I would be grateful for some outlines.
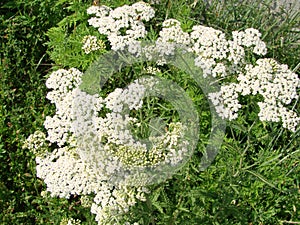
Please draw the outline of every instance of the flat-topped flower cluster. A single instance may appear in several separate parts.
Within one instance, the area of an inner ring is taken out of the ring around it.
[[[153,45],[144,49],[142,48],[140,39],[146,37],[147,32],[143,21],[148,22],[154,15],[153,11],[149,5],[140,1],[131,6],[125,6],[112,10],[106,6],[94,7],[88,8],[88,13],[96,15],[89,20],[90,25],[98,29],[99,33],[107,35],[110,45],[113,50],[122,49],[127,46],[128,50],[137,55],[144,53],[149,60],[152,60],[153,52],[160,56],[156,63],[162,65],[166,63],[164,56],[174,54],[177,45],[195,54],[195,65],[200,67],[203,71],[203,77],[211,76],[223,79],[230,77],[236,78],[234,83],[222,83],[221,90],[217,93],[211,93],[209,96],[212,102],[216,107],[216,111],[222,118],[232,120],[238,118],[238,112],[242,107],[239,101],[239,96],[254,95],[261,95],[264,100],[258,103],[260,110],[259,117],[261,121],[276,122],[283,122],[283,127],[295,132],[300,120],[296,113],[286,107],[294,99],[298,99],[297,88],[300,88],[300,81],[297,74],[293,73],[286,65],[281,65],[273,59],[260,59],[253,65],[246,62],[245,58],[246,52],[251,52],[257,55],[264,56],[267,52],[266,44],[261,39],[261,33],[257,30],[253,28],[249,28],[243,31],[232,31],[232,39],[227,39],[225,34],[221,31],[213,28],[200,25],[193,26],[190,33],[182,31],[180,21],[173,19],[168,19],[163,22],[161,30],[157,39]],[[103,28],[106,18],[110,18],[110,22],[109,26],[114,27],[108,32]],[[139,24],[139,29],[133,29],[131,23],[135,24]],[[113,33],[117,38],[112,41],[110,35],[114,29]],[[134,20],[135,16],[142,15],[139,20]],[[126,31],[120,32],[120,28],[125,28]],[[128,34],[136,33],[136,35],[128,35]],[[125,37],[127,42],[122,41]],[[127,13],[123,11],[126,7]],[[104,11],[108,13],[98,13]]]
[[[51,195],[68,198],[72,195],[86,195],[95,194],[94,202],[91,206],[91,211],[97,214],[96,219],[101,225],[112,216],[116,216],[128,211],[129,207],[135,204],[137,200],[146,201],[145,194],[147,190],[143,184],[142,180],[148,177],[140,177],[138,173],[132,174],[133,179],[139,179],[140,187],[133,187],[125,178],[129,175],[123,171],[136,167],[154,167],[163,163],[173,165],[181,161],[187,151],[187,142],[181,141],[184,127],[179,123],[170,123],[168,131],[162,135],[151,138],[151,149],[131,135],[130,126],[134,123],[138,123],[137,119],[130,117],[124,110],[139,110],[143,104],[143,98],[147,89],[151,88],[156,83],[148,79],[141,79],[137,80],[124,89],[118,88],[103,98],[98,95],[89,95],[79,89],[82,73],[74,67],[68,70],[61,69],[52,73],[46,81],[46,86],[51,89],[46,97],[57,107],[55,116],[47,116],[44,125],[47,130],[47,134],[38,131],[29,137],[24,147],[31,149],[36,154],[37,176],[44,180]],[[103,118],[98,115],[104,108],[109,111]],[[59,146],[50,152],[46,149],[52,144]],[[119,177],[118,183],[112,182],[111,177]]]
[[[130,116],[127,111],[141,109],[146,92],[155,85],[155,81],[139,79],[123,89],[119,87],[102,99],[99,94],[91,95],[79,89],[83,73],[74,67],[68,70],[62,69],[52,72],[46,82],[46,86],[50,90],[46,97],[56,106],[55,116],[47,116],[44,123],[47,133],[36,132],[28,138],[24,146],[36,153],[37,176],[44,180],[51,195],[68,198],[72,195],[94,195],[94,200],[90,206],[99,224],[114,224],[115,219],[126,212],[138,201],[145,201],[149,191],[145,185],[135,186],[127,185],[125,171],[137,167],[154,167],[163,163],[173,165],[178,163],[186,156],[188,143],[183,140],[184,126],[180,123],[170,123],[166,132],[151,139],[151,147],[136,138],[131,132],[133,125],[138,123],[137,119]],[[144,48],[142,42],[147,36],[146,23],[150,23],[155,14],[154,9],[144,2],[139,2],[130,6],[126,5],[113,9],[107,6],[92,6],[87,9],[87,13],[95,16],[88,20],[89,25],[97,28],[100,34],[106,36],[112,50],[127,50],[134,55],[145,55],[148,60],[153,60],[153,55],[159,56],[155,62],[159,65],[166,65],[166,57],[174,54],[178,46],[195,55],[194,64],[202,69],[204,78],[211,76],[228,82],[222,82],[220,91],[208,95],[220,117],[231,120],[236,119],[242,106],[238,97],[249,95],[260,95],[262,100],[257,103],[260,109],[258,116],[261,121],[281,122],[285,128],[295,132],[300,122],[298,115],[287,106],[299,97],[296,89],[300,87],[298,75],[294,73],[285,65],[281,65],[273,59],[263,58],[251,64],[245,60],[247,52],[262,56],[267,53],[266,45],[261,39],[261,35],[258,30],[251,28],[241,31],[233,31],[230,39],[220,30],[200,25],[193,26],[190,33],[183,30],[179,21],[174,19],[167,19],[162,24],[162,28],[153,44]],[[103,40],[96,36],[86,35],[83,40],[83,51],[88,54],[105,48]],[[147,67],[148,73],[154,74],[160,70],[152,67]],[[111,182],[111,178],[117,175],[121,183]],[[106,116],[101,114],[107,110]]]
[[[88,20],[88,24],[98,29],[99,33],[107,35],[109,41],[113,50],[118,50],[123,49],[129,44],[135,45],[137,39],[146,37],[147,32],[144,25],[142,21],[148,21],[154,17],[155,13],[154,9],[147,4],[143,2],[138,2],[130,6],[126,5],[113,9],[106,6],[92,6],[86,10],[88,14],[95,14],[96,16]]]

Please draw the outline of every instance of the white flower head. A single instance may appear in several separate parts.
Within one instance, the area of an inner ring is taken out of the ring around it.
[[[147,33],[143,21],[148,21],[153,18],[155,13],[148,3],[141,2],[137,2],[131,6],[125,5],[115,8],[116,9],[104,8],[97,9],[92,8],[88,10],[88,14],[96,14],[97,17],[93,17],[89,20],[89,24],[94,27],[98,29],[99,33],[106,35],[110,43],[113,50],[123,50],[127,45],[131,44],[141,38],[145,37]]]

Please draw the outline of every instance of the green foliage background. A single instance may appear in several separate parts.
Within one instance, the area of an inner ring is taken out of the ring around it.
[[[73,196],[70,200],[47,197],[41,197],[40,192],[45,189],[44,183],[36,177],[34,156],[22,148],[23,141],[37,129],[43,130],[43,122],[46,115],[50,115],[54,109],[45,98],[46,94],[45,81],[47,74],[55,69],[74,67],[84,70],[98,55],[85,55],[81,48],[81,39],[87,33],[96,34],[86,23],[87,16],[85,10],[92,3],[78,0],[64,1],[44,0],[0,2],[1,49],[0,80],[0,120],[0,224],[59,224],[62,218],[67,217],[79,218],[84,224],[95,224],[94,217],[87,208],[81,207],[79,196]],[[257,107],[252,99],[245,99],[248,105],[243,111],[239,119],[229,124],[223,146],[213,164],[205,172],[199,172],[197,166],[200,161],[201,152],[196,152],[191,161],[183,170],[166,183],[152,187],[153,191],[146,203],[137,204],[128,215],[128,220],[142,224],[180,224],[287,224],[292,221],[300,223],[300,145],[299,130],[295,133],[291,133],[281,128],[279,124],[268,124],[259,122],[256,113]],[[287,64],[299,74],[300,36],[300,13],[291,16],[286,11],[272,12],[267,3],[259,7],[246,1],[229,0],[221,9],[218,0],[209,6],[204,2],[199,1],[195,7],[191,7],[192,1],[172,1],[164,0],[161,7],[156,7],[156,15],[149,38],[154,38],[164,18],[175,18],[181,21],[184,29],[189,30],[193,24],[202,24],[219,29],[228,34],[232,31],[252,27],[259,29],[263,35],[263,39],[268,45],[268,56]],[[104,4],[115,6],[131,3],[135,1],[100,1]],[[300,105],[297,101],[294,108],[300,116]],[[255,56],[249,55],[249,60],[255,61]],[[177,82],[185,85],[185,79]],[[202,100],[200,95],[198,101]]]

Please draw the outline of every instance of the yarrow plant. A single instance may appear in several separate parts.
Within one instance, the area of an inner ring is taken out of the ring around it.
[[[108,39],[111,45],[111,49],[114,50],[124,49],[125,46],[129,44],[135,44],[137,40],[146,36],[147,32],[144,25],[143,21],[148,21],[154,17],[155,13],[154,9],[147,4],[143,2],[138,2],[130,6],[126,5],[119,7],[114,10],[106,6],[92,6],[87,9],[87,13],[97,15],[88,20],[88,24],[98,29],[99,33],[107,35],[107,39]]]
[[[53,71],[45,83],[49,90],[47,97],[56,108],[55,115],[46,117],[44,124],[47,133],[37,131],[28,138],[24,146],[36,154],[37,176],[44,180],[52,197],[69,198],[73,195],[89,196],[93,196],[93,202],[89,204],[98,224],[117,224],[122,218],[138,201],[146,201],[150,191],[145,176],[127,172],[134,168],[155,168],[160,164],[175,165],[183,161],[188,155],[188,143],[184,138],[184,132],[189,128],[180,122],[170,122],[165,132],[150,138],[150,142],[143,142],[132,134],[132,129],[140,125],[138,120],[128,112],[141,110],[148,91],[155,88],[157,79],[137,79],[125,88],[118,88],[105,96],[100,92],[92,95],[80,90],[83,72],[75,68]],[[203,78],[213,77],[218,79],[221,85],[220,91],[210,93],[208,97],[214,106],[216,111],[221,118],[231,120],[238,118],[242,105],[240,98],[248,95],[257,96],[259,100],[257,104],[260,110],[258,116],[261,121],[282,122],[283,127],[293,132],[297,130],[300,120],[296,112],[289,108],[292,101],[298,99],[297,89],[300,85],[298,75],[271,58],[261,58],[252,64],[247,59],[247,55],[252,53],[259,57],[267,54],[266,44],[262,41],[260,32],[253,28],[232,32],[231,37],[227,37],[222,31],[200,25],[193,26],[189,32],[183,30],[180,21],[173,19],[165,19],[154,43],[144,46],[142,41],[148,38],[148,31],[145,24],[151,22],[155,15],[155,10],[146,2],[138,2],[131,5],[125,5],[113,9],[107,6],[90,6],[86,13],[93,16],[86,22],[99,31],[99,37],[86,34],[82,41],[82,49],[86,54],[107,48],[117,52],[126,50],[136,57],[143,55],[150,61],[154,60],[157,65],[166,65],[168,57],[174,55],[178,46],[195,55],[194,64],[203,71]],[[144,70],[149,74],[154,75],[161,72],[158,68],[150,66]],[[79,222],[65,220],[61,224],[76,224]],[[132,224],[126,220],[123,224]],[[139,185],[131,185],[136,181]],[[106,41],[110,46],[105,46]],[[106,40],[102,40],[104,35]]]
[[[91,207],[91,211],[97,215],[96,220],[101,224],[120,214],[128,211],[130,206],[134,205],[137,200],[146,201],[145,195],[148,191],[141,180],[135,182],[141,183],[140,187],[132,187],[121,181],[119,185],[112,183],[107,183],[111,176],[117,172],[121,175],[121,168],[129,169],[133,166],[139,166],[150,167],[162,162],[176,164],[181,160],[186,151],[188,142],[180,141],[183,128],[181,123],[170,123],[168,132],[160,136],[151,138],[152,147],[150,151],[147,150],[146,144],[135,141],[128,128],[136,119],[121,113],[126,108],[138,110],[142,105],[142,99],[146,90],[145,85],[153,86],[152,82],[143,84],[143,80],[137,81],[129,85],[127,89],[117,89],[104,99],[96,95],[92,96],[80,91],[79,86],[82,73],[74,68],[67,70],[61,69],[52,73],[46,82],[46,86],[51,90],[46,97],[55,104],[57,111],[53,117],[47,116],[44,125],[48,132],[47,138],[40,130],[30,136],[24,146],[33,150],[37,157],[37,176],[43,179],[47,184],[47,189],[52,197],[56,196],[68,198],[72,195],[88,195],[95,192],[94,202]],[[59,147],[50,152],[45,151],[46,142],[55,144]],[[103,118],[98,116],[103,107],[112,111]],[[90,126],[94,126],[94,132],[89,136]],[[99,143],[93,147],[89,146],[93,137],[92,143]],[[87,138],[86,142],[79,139]],[[95,108],[89,108],[91,104]],[[88,153],[84,149],[89,149]]]

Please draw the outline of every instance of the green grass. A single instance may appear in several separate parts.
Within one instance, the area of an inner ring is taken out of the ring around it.
[[[44,198],[40,194],[45,188],[43,181],[36,178],[34,155],[22,148],[23,141],[36,130],[43,130],[44,117],[53,113],[54,108],[46,99],[45,76],[55,68],[68,67],[77,65],[81,69],[85,69],[95,56],[89,56],[79,62],[78,57],[82,54],[78,51],[73,58],[63,57],[60,45],[64,45],[64,54],[71,54],[68,50],[79,46],[76,32],[86,29],[86,24],[81,25],[86,17],[83,12],[90,2],[77,1],[67,1],[36,0],[28,2],[20,0],[1,3],[0,16],[1,27],[0,102],[0,157],[1,161],[0,172],[0,224],[59,224],[63,217],[79,218],[83,224],[97,224],[88,208],[81,207],[79,196],[73,196],[70,200],[48,197]],[[207,170],[200,172],[197,166],[200,162],[201,153],[197,151],[187,166],[166,183],[153,186],[153,191],[147,202],[137,204],[128,215],[128,220],[139,221],[144,225],[225,224],[283,224],[300,223],[300,130],[293,134],[281,128],[280,124],[268,124],[260,122],[253,111],[258,106],[252,105],[245,109],[238,120],[228,123],[224,143],[214,162]],[[181,21],[184,29],[188,30],[192,25],[202,24],[219,29],[228,34],[232,31],[253,27],[260,30],[268,47],[268,57],[274,58],[279,62],[287,64],[299,74],[300,52],[300,32],[295,29],[300,26],[300,13],[292,16],[284,12],[273,13],[267,4],[259,8],[254,4],[237,4],[238,0],[229,0],[222,9],[218,0],[209,6],[199,1],[194,8],[190,6],[194,1],[174,1],[162,0],[163,7],[158,7],[155,21],[158,25],[152,29],[159,29],[159,24],[166,18],[175,18]],[[66,46],[59,39],[55,44],[51,32],[45,33],[67,15],[71,16],[59,23],[65,30],[55,30],[66,34],[65,38],[69,38],[70,46]],[[102,3],[114,6],[135,1],[101,1]],[[194,101],[202,101],[201,93],[189,90],[194,96]],[[294,108],[300,116],[300,105],[297,101]],[[123,82],[108,85],[109,90]],[[170,75],[168,69],[163,68],[166,76]],[[179,80],[183,86],[187,84],[183,80]],[[204,106],[199,106],[198,110],[205,110]],[[205,123],[202,130],[208,129]],[[71,10],[66,10],[71,3]],[[203,138],[208,137],[203,133]]]

